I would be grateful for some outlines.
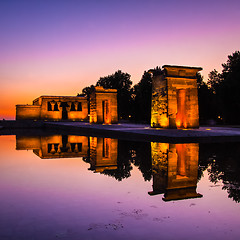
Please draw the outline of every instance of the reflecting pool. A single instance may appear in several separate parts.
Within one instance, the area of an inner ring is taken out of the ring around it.
[[[219,143],[215,144],[189,143],[180,144],[152,142],[135,142],[116,139],[70,135],[54,135],[32,136],[13,135],[0,137],[0,239],[40,239],[164,239],[239,239],[240,233],[239,223],[240,219],[240,143]]]

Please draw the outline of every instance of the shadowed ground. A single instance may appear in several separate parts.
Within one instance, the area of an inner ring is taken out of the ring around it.
[[[31,122],[7,121],[1,121],[0,124],[4,128],[0,128],[0,135],[14,134],[16,130],[27,133],[28,131],[34,132],[36,127],[36,129],[40,128],[44,130],[44,132],[66,132],[77,135],[82,134],[96,136],[100,136],[116,138],[129,139],[140,141],[179,142],[215,142],[236,141],[240,141],[240,130],[239,126],[225,126],[213,127],[205,126],[198,129],[156,129],[152,128],[148,125],[127,123],[107,125],[95,124],[91,124],[84,122],[37,122],[29,121]]]

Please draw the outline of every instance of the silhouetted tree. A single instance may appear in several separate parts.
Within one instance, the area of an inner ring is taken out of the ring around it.
[[[82,94],[78,94],[78,96],[84,95],[87,96],[88,100],[90,99],[90,95],[91,93],[94,89],[94,85],[89,86],[91,87],[86,87],[82,89]]]
[[[197,82],[198,90],[199,108],[199,116],[200,124],[204,124],[210,119],[216,119],[215,106],[214,96],[212,91],[208,86],[203,80],[203,76],[199,73],[197,73]]]
[[[94,85],[90,85],[89,87],[86,87],[82,89],[82,93],[80,95],[78,92],[77,96],[87,96],[88,104],[88,113],[90,113],[90,104],[89,103],[90,99],[90,95],[91,93],[94,89]]]
[[[157,66],[156,68],[145,71],[144,72],[141,79],[138,84],[134,85],[132,97],[133,97],[133,111],[134,120],[138,122],[145,122],[150,124],[151,118],[151,107],[152,87],[152,79],[151,74],[155,75],[159,74],[163,74],[161,68]]]
[[[231,55],[228,56],[228,59],[226,64],[222,64],[223,68],[221,76],[222,78],[222,82],[220,90],[219,88],[219,93],[222,100],[223,108],[222,114],[226,122],[232,124],[239,124],[240,122],[240,88],[240,52],[236,51]]]
[[[227,64],[222,64],[223,69],[221,74],[214,70],[209,74],[208,86],[209,85],[215,95],[216,101],[216,106],[218,114],[217,113],[218,117],[223,119],[225,123],[232,124],[240,124],[240,93],[239,95],[240,89],[240,52],[236,50],[233,54],[228,56]]]
[[[145,122],[150,123],[151,115],[151,105],[152,85],[152,79],[151,74],[145,71],[139,83],[135,85],[134,85],[133,89],[134,103],[133,113],[135,122],[136,121],[141,121]]]
[[[208,78],[207,84],[214,94],[216,94],[217,91],[222,79],[221,76],[215,68],[214,70],[209,73]]]

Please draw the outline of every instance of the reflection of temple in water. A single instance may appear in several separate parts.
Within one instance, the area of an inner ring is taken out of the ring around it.
[[[179,144],[173,144],[152,142],[151,144],[152,152],[152,160],[153,182],[153,191],[148,193],[151,195],[160,194],[164,193],[163,201],[177,200],[191,198],[195,198],[202,197],[202,195],[196,192],[198,172],[198,166],[199,146],[197,143]]]
[[[152,171],[153,181],[153,191],[148,193],[152,195],[164,193],[164,201],[201,197],[202,195],[196,192],[198,172],[199,145],[197,143],[179,144],[160,143],[154,142],[151,143],[152,160],[152,165],[150,159],[150,145],[147,152],[148,146],[139,144],[130,146],[116,139],[92,137],[69,135],[54,135],[50,136],[16,136],[16,150],[32,150],[39,157],[43,159],[75,158],[82,157],[84,161],[90,164],[89,170],[96,172],[105,174],[116,177],[118,180],[130,175],[130,167],[131,162],[137,165],[147,180],[150,180]]]
[[[102,138],[81,136],[69,135],[54,135],[50,136],[16,136],[16,150],[32,150],[38,156],[43,159],[85,157],[90,159],[90,170],[95,170],[95,172],[102,172],[105,170],[113,170],[117,169],[118,139]]]
[[[118,141],[117,139],[103,138],[91,137],[89,138],[90,146],[90,163],[91,165],[90,170],[95,170],[95,172],[102,172],[105,170],[113,170],[117,169],[117,165],[118,145]]]
[[[87,156],[88,148],[88,137],[83,136],[67,135],[54,135],[50,136],[36,136],[32,137],[26,136],[16,136],[16,150],[32,150],[38,156],[43,159],[62,158],[66,158],[83,157]]]

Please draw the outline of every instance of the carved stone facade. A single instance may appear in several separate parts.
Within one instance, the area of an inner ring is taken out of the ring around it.
[[[90,123],[98,123],[109,124],[116,123],[118,122],[117,101],[117,90],[115,89],[105,89],[102,87],[96,86],[94,92],[93,90],[90,96]]]
[[[25,120],[29,119],[36,120],[63,120],[84,121],[88,121],[88,106],[87,97],[63,96],[41,96],[34,100],[32,105],[16,105],[16,120]]]
[[[163,71],[156,72],[152,71],[153,75],[152,82],[152,99],[151,122],[151,127],[158,128],[198,128],[199,126],[198,94],[197,89],[197,79],[196,75],[202,68],[195,67],[173,66],[167,65],[163,65]]]

